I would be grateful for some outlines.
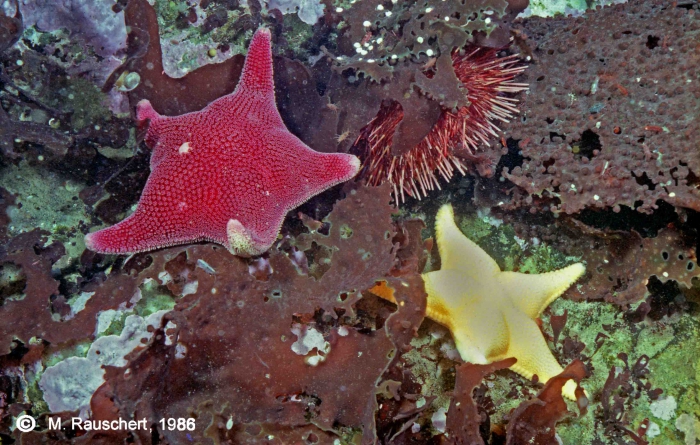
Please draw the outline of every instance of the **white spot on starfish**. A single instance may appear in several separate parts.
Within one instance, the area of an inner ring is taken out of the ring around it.
[[[189,142],[185,142],[179,147],[178,151],[180,154],[184,154],[188,153],[191,147]]]

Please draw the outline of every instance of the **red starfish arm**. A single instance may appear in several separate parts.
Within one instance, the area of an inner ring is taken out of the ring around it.
[[[95,252],[113,254],[128,254],[140,252],[156,248],[174,244],[171,239],[164,235],[155,225],[155,221],[149,220],[143,212],[137,212],[115,225],[86,235],[85,240],[86,247]]]
[[[244,91],[248,93],[257,93],[274,102],[274,88],[271,43],[271,34],[269,30],[265,28],[261,28],[256,31],[250,44],[242,73],[238,84],[234,93]]]
[[[292,193],[296,193],[297,198],[290,210],[305,202],[312,197],[336,185],[351,179],[356,175],[360,167],[360,161],[356,156],[343,153],[320,153],[307,148],[310,153],[305,156],[313,160],[307,163],[301,168],[292,171],[296,178],[290,180],[290,184],[296,183],[302,188],[302,192],[291,189]]]
[[[149,100],[143,99],[137,103],[136,112],[136,117],[137,121],[153,120],[159,118],[161,115],[155,111],[151,104]]]
[[[274,190],[272,200],[267,199],[268,195],[255,203],[258,212],[246,212],[241,219],[230,219],[226,227],[227,239],[226,247],[235,255],[246,256],[257,255],[268,250],[276,239],[287,212],[305,202],[310,198],[339,183],[347,181],[356,175],[360,166],[360,160],[353,155],[338,153],[329,154],[316,152],[305,146],[297,139],[292,137],[287,143],[296,145],[300,157],[287,157],[284,166],[269,165],[267,171],[274,171],[274,179],[280,183],[271,182],[267,184],[266,189]],[[305,162],[299,162],[302,158]]]
[[[144,99],[139,101],[136,108],[136,119],[141,130],[147,125],[148,127],[144,140],[149,148],[154,147],[158,139],[158,133],[157,122],[162,116],[155,111],[149,100]]]

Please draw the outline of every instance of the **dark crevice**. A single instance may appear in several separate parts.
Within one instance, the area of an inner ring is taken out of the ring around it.
[[[597,134],[590,130],[586,130],[581,134],[581,139],[572,143],[572,150],[576,157],[580,158],[585,157],[590,159],[596,154],[595,151],[599,151],[603,148],[600,142],[600,138]]]
[[[695,242],[693,243],[695,248],[695,252],[700,252],[700,236],[698,236],[697,229],[700,225],[700,213],[689,209],[686,209],[685,211],[687,219],[684,223],[684,227],[687,231],[689,227],[690,228],[689,232],[695,236]],[[694,268],[699,266],[697,264],[691,267]]]
[[[688,10],[691,10],[693,7],[697,2],[695,1],[681,1],[676,4],[676,7]]]
[[[693,187],[693,186],[697,188],[700,184],[700,177],[697,175],[691,170],[689,170],[689,172],[686,178],[685,178],[687,182],[687,185]]]
[[[652,50],[658,46],[660,38],[655,36],[649,35],[647,39],[646,46],[646,47]]]
[[[641,186],[647,185],[645,186],[647,186],[649,190],[655,190],[656,186],[646,173],[647,172],[643,172],[641,176],[636,176],[633,172],[632,175],[635,179],[635,181]]]
[[[524,159],[518,146],[519,140],[509,138],[505,141],[509,152],[500,158],[499,162],[496,168],[496,172],[495,177],[501,177],[504,167],[508,171],[512,171],[516,167],[522,166]]]
[[[566,136],[555,132],[549,132],[550,142],[563,142],[566,138]],[[557,138],[560,140],[555,140],[555,138]]]
[[[583,210],[579,215],[577,219],[589,226],[601,229],[629,231],[633,230],[639,233],[643,237],[655,237],[659,231],[670,224],[678,221],[678,217],[673,206],[663,201],[657,201],[658,208],[651,215],[638,212],[626,206],[620,206],[620,211],[617,213],[611,210],[598,211],[590,209]]]
[[[647,316],[653,320],[659,320],[666,316],[670,316],[678,312],[687,312],[691,307],[682,294],[676,281],[670,280],[664,283],[659,280],[656,276],[652,276],[649,280],[647,287],[650,293],[647,301],[650,306],[650,310]]]

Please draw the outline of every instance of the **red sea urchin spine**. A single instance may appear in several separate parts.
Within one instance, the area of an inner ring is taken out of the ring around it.
[[[519,111],[513,106],[518,100],[504,95],[517,93],[528,88],[528,84],[514,83],[513,79],[525,69],[525,65],[518,65],[518,54],[500,58],[496,55],[498,50],[470,46],[460,51],[456,50],[452,53],[453,69],[466,90],[470,105],[452,111],[444,110],[436,123],[428,134],[421,142],[404,154],[396,156],[391,153],[393,137],[396,128],[403,118],[403,111],[398,101],[382,106],[377,116],[364,127],[354,145],[363,161],[362,175],[370,185],[377,185],[388,181],[393,184],[396,201],[404,202],[406,195],[419,199],[426,195],[428,191],[441,188],[437,172],[448,183],[456,170],[464,174],[468,168],[452,151],[458,143],[472,155],[481,143],[488,145],[489,136],[497,136],[498,128],[494,121],[506,122]]]

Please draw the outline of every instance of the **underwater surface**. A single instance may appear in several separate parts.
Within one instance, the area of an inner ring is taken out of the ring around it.
[[[696,0],[555,0],[1,0],[0,13],[0,444],[696,444],[700,438],[700,266],[700,3]]]

